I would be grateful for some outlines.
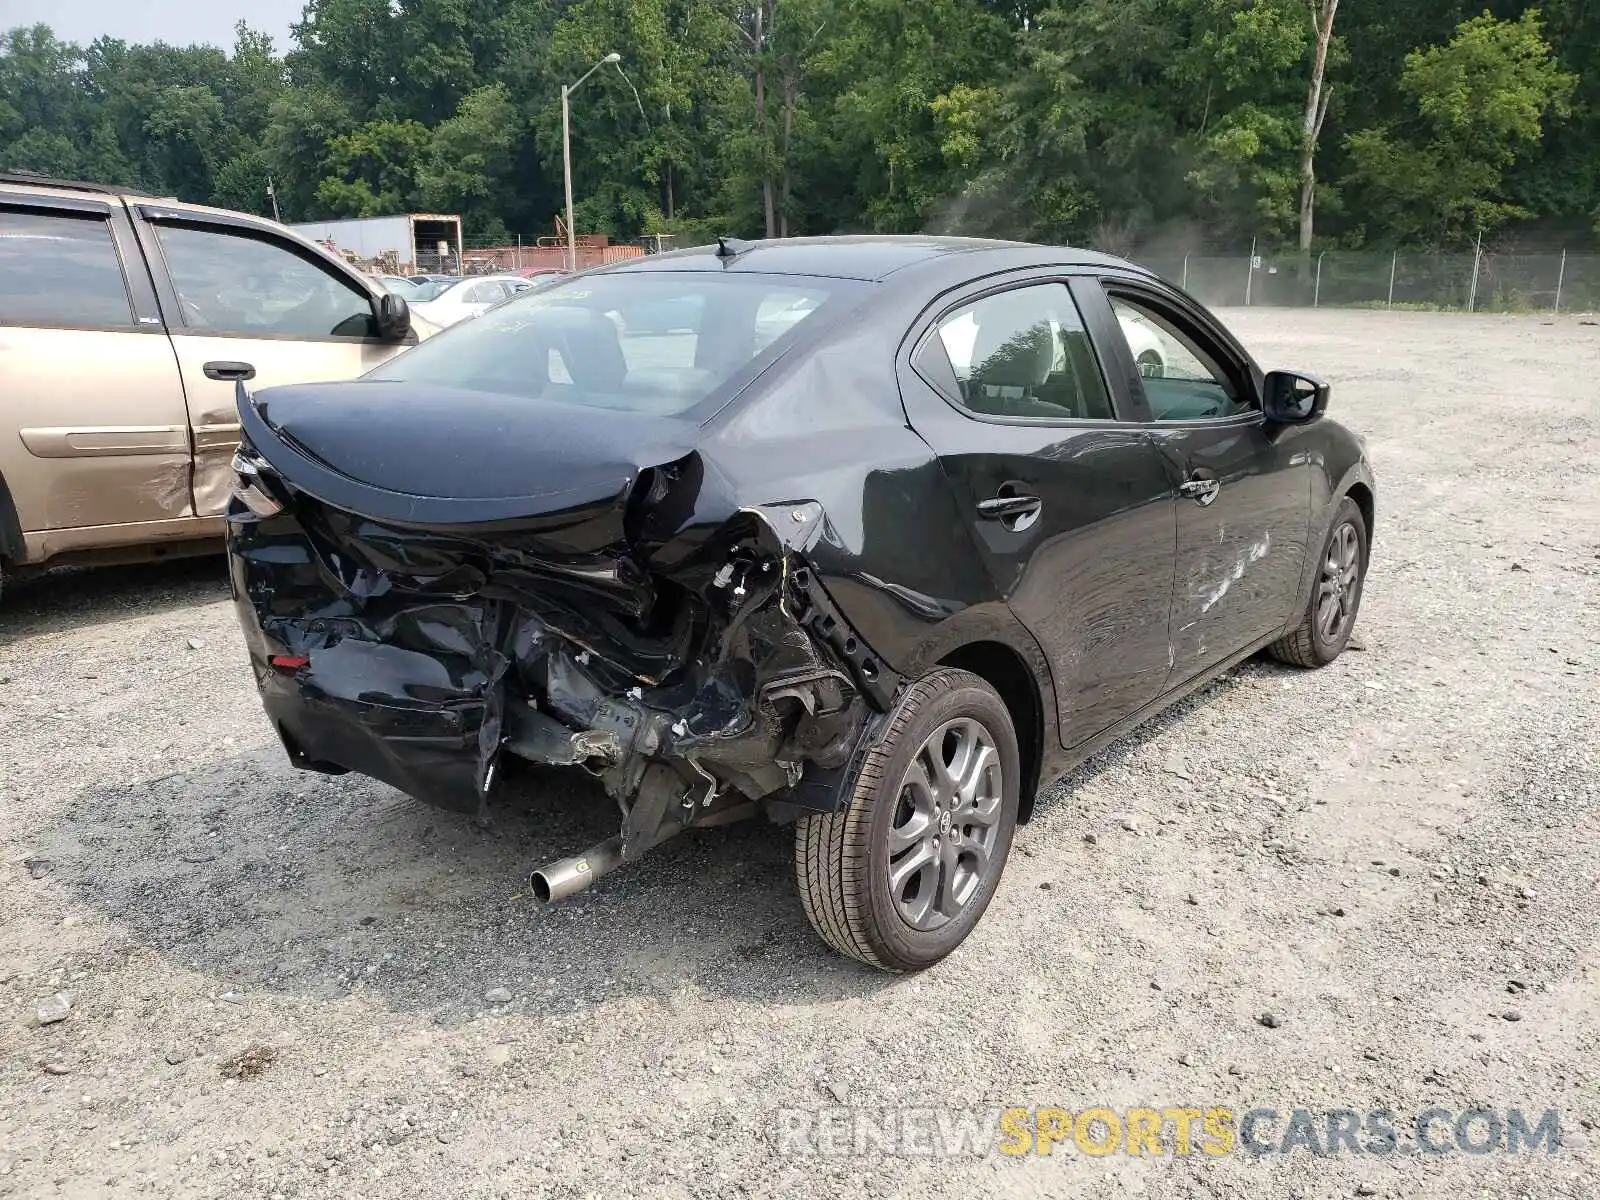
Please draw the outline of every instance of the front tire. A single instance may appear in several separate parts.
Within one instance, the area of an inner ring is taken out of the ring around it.
[[[891,972],[919,971],[945,958],[965,939],[985,911],[997,887],[1015,833],[1021,773],[1015,730],[1003,701],[983,679],[964,671],[939,668],[915,682],[894,706],[886,732],[845,786],[847,802],[839,810],[803,817],[796,826],[795,875],[806,915],[823,940],[843,954]]]
[[[1342,500],[1324,542],[1317,566],[1317,578],[1306,610],[1298,627],[1269,647],[1268,653],[1282,662],[1308,668],[1321,667],[1337,659],[1349,643],[1359,608],[1369,557],[1368,531],[1360,507],[1348,496]]]

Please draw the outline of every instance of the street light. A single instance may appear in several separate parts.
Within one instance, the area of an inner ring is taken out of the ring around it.
[[[620,62],[621,54],[612,51],[593,66],[572,85],[563,84],[561,92],[563,133],[563,150],[567,235],[567,268],[569,272],[576,270],[576,257],[570,142],[570,95],[591,75],[603,65]]]

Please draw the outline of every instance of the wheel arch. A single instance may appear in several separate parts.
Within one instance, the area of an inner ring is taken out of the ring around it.
[[[1375,518],[1375,499],[1372,489],[1363,481],[1358,479],[1349,483],[1344,493],[1354,500],[1361,512],[1366,528],[1369,545],[1373,534]]]
[[[1009,712],[1017,738],[1022,770],[1019,792],[1018,822],[1025,823],[1032,817],[1044,756],[1044,741],[1046,734],[1044,700],[1036,673],[1013,647],[999,641],[981,640],[966,643],[944,655],[936,665],[964,670],[980,677],[996,691]]]
[[[21,564],[25,554],[25,545],[19,518],[14,501],[4,476],[0,473],[0,563]]]

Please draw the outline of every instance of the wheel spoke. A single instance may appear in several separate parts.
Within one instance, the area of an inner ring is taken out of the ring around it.
[[[925,815],[932,816],[936,806],[936,789],[923,760],[923,755],[912,761],[902,784],[902,796],[910,802],[914,810]]]
[[[1338,598],[1332,595],[1327,595],[1319,605],[1318,616],[1318,627],[1325,637],[1331,637],[1339,619],[1340,605]]]
[[[959,801],[956,812],[960,813],[977,802],[991,769],[998,762],[998,752],[992,745],[975,737],[970,739],[973,749],[966,755],[961,773],[958,778],[958,793]]]
[[[988,870],[991,856],[988,845],[984,842],[974,839],[963,841],[960,848],[963,858],[970,861],[967,869],[980,881]]]
[[[912,925],[919,925],[925,921],[937,898],[940,870],[939,855],[933,846],[933,839],[928,836],[897,862],[890,863],[889,879],[891,896]],[[904,898],[913,879],[918,880],[915,894],[908,900]]]
[[[960,849],[948,840],[941,845],[938,864],[937,911],[947,920],[958,915],[969,893],[962,886],[960,867]]]
[[[993,826],[999,817],[1001,805],[1001,794],[996,790],[993,795],[979,798],[972,806],[962,808],[956,816],[957,823],[964,826],[976,826],[986,829]]]
[[[951,789],[944,798],[947,803],[958,803],[964,798],[973,760],[981,749],[981,743],[970,722],[958,722],[946,727],[946,739],[953,734],[955,742],[950,758],[945,765],[951,784]]]
[[[899,854],[915,845],[929,836],[935,827],[935,821],[931,814],[914,810],[906,822],[891,829],[889,839],[891,857]]]
[[[926,766],[926,772],[931,781],[933,793],[939,799],[947,802],[955,796],[957,791],[956,781],[943,755],[943,731],[938,731],[924,746],[918,757]]]

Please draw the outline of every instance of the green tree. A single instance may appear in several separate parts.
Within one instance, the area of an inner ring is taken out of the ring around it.
[[[1514,219],[1575,239],[1600,220],[1600,26],[1592,0],[1492,0],[1419,0],[1402,4],[1325,0],[437,0],[309,0],[286,55],[243,24],[229,49],[98,40],[83,48],[59,41],[44,25],[0,32],[0,166],[85,176],[264,213],[270,177],[287,220],[430,206],[460,211],[478,235],[551,233],[562,204],[560,90],[613,50],[623,59],[590,77],[572,103],[573,178],[580,229],[620,236],[942,230],[1092,243],[1127,252],[1157,244],[1338,241],[1439,244]]]
[[[521,118],[512,105],[504,84],[493,84],[469,93],[462,101],[456,114],[433,130],[428,149],[416,173],[417,194],[420,204],[432,210],[460,210],[476,220],[499,219],[513,146],[522,134]]]
[[[325,167],[331,172],[318,184],[316,198],[324,210],[335,216],[360,217],[401,213],[411,208],[416,192],[415,172],[433,139],[426,126],[414,121],[375,121],[329,141]]]
[[[1545,40],[1538,15],[1531,11],[1514,21],[1501,21],[1486,13],[1461,23],[1450,42],[1408,54],[1400,87],[1417,112],[1411,120],[1358,131],[1346,140],[1353,167],[1351,180],[1374,224],[1401,239],[1443,244],[1464,239],[1530,213],[1503,195],[1504,172],[1520,155],[1540,146],[1546,115],[1565,113],[1577,79],[1561,69]]]

